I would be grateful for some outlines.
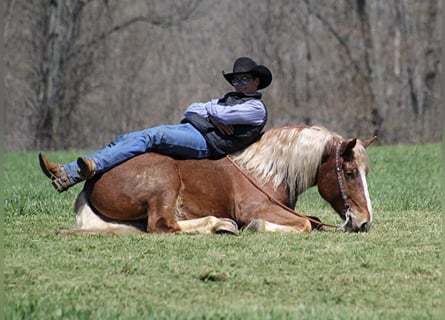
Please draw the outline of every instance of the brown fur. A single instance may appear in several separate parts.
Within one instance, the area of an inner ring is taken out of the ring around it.
[[[177,222],[210,216],[217,217],[215,221],[206,220],[206,224],[213,223],[220,223],[219,218],[233,219],[240,226],[254,225],[265,231],[311,231],[311,225],[307,219],[294,215],[275,204],[242,175],[236,167],[226,158],[218,160],[176,160],[170,157],[153,153],[146,153],[131,159],[107,172],[86,182],[82,196],[84,205],[110,220],[131,224],[132,220],[146,219],[146,232],[193,232]],[[321,194],[344,219],[343,202],[341,198],[335,173],[335,147],[342,138],[322,127],[295,126],[273,129],[265,133],[260,140],[235,156],[235,160],[263,185],[266,191],[288,206],[293,207],[299,194],[317,183]],[[363,223],[371,223],[360,179],[356,181],[348,181],[347,185],[354,215],[350,227],[351,231],[358,231]],[[347,156],[348,160],[343,163],[349,170],[363,166],[369,169],[363,143],[358,143]],[[352,141],[345,139],[345,146]]]

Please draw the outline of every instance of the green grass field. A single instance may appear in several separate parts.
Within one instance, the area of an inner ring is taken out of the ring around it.
[[[420,146],[371,146],[368,150],[372,166],[368,182],[374,210],[374,226],[368,234],[350,234],[328,231],[305,234],[268,234],[244,233],[237,237],[226,235],[153,235],[116,237],[110,236],[69,237],[61,234],[60,230],[74,226],[73,203],[81,185],[74,187],[72,193],[58,194],[39,170],[36,152],[6,153],[4,165],[4,280],[5,293],[4,310],[6,319],[440,319],[442,314],[441,242],[442,238],[442,157],[439,143]],[[297,207],[300,212],[318,216],[325,222],[340,223],[339,219],[320,197],[314,188],[300,198]],[[77,154],[70,152],[49,152],[50,158],[62,162],[74,159]]]

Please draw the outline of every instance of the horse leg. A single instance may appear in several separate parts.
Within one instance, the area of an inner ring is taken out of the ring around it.
[[[155,194],[152,197],[148,202],[147,219],[148,217],[147,226],[147,232],[152,233],[175,233],[180,231],[180,227],[177,222],[174,215],[176,201],[177,201],[179,185],[179,180],[178,182],[178,186],[166,185],[162,186],[166,189],[161,189]]]
[[[143,227],[136,224],[114,221],[106,221],[96,214],[90,206],[86,194],[83,190],[78,196],[75,203],[76,223],[76,227],[71,229],[61,231],[66,235],[92,235],[103,234],[118,235],[141,234],[143,233]]]
[[[304,219],[300,222],[296,224],[290,225],[282,225],[270,222],[263,219],[253,219],[245,228],[245,230],[260,232],[311,232],[312,228],[309,220]]]
[[[180,227],[180,232],[187,233],[211,234],[218,233],[227,233],[235,235],[238,235],[238,227],[235,221],[230,219],[222,218],[217,218],[213,216],[210,216],[202,218],[187,220],[176,221]]]

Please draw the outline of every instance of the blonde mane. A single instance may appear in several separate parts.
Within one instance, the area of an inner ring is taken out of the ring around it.
[[[323,127],[317,126],[308,127],[309,126],[290,126],[271,129],[264,133],[260,140],[234,156],[234,160],[256,178],[259,183],[264,184],[271,181],[275,189],[283,183],[287,186],[291,202],[294,203],[296,196],[302,193],[317,182],[315,181],[317,170],[321,162],[323,154],[327,144],[333,143],[341,137],[334,133]]]

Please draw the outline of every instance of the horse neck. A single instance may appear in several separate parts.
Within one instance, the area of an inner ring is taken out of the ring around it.
[[[242,166],[261,184],[271,183],[274,190],[278,190],[280,186],[286,186],[290,203],[295,203],[298,196],[300,194],[316,184],[317,172],[327,146],[333,143],[335,136],[331,132],[324,128],[318,127],[297,126],[272,129],[266,132],[261,139],[234,157],[235,161]]]

